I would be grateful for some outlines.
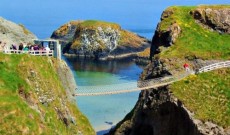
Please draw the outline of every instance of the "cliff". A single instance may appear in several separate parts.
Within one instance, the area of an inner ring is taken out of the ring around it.
[[[118,24],[99,21],[89,20],[87,21],[72,21],[60,27],[58,30],[54,31],[51,37],[57,39],[64,41],[66,44],[64,51],[64,53],[73,53],[79,56],[83,56],[96,58],[103,59],[112,58],[110,59],[116,58],[132,56],[136,56],[136,53],[142,51],[146,48],[150,46],[149,42],[148,40],[128,31],[122,29]]]
[[[230,135],[230,115],[229,111],[230,99],[229,89],[230,69],[221,69],[219,70],[213,71],[196,75],[192,75],[180,81],[173,83],[173,84],[155,89],[149,89],[140,93],[138,101],[133,109],[115,128],[111,130],[109,134],[122,135],[137,135],[141,134],[148,135]],[[185,63],[189,63],[191,70],[195,69],[211,63],[223,60],[230,59],[229,51],[230,49],[230,37],[227,26],[229,15],[229,6],[200,6],[196,7],[171,7],[162,12],[161,21],[158,25],[152,41],[151,52],[151,57],[152,61],[144,70],[140,78],[142,80],[146,80],[171,75],[178,75],[184,72],[183,65]],[[198,11],[201,11],[206,21],[202,21],[202,17],[197,17]],[[221,21],[217,21],[210,26],[210,21],[206,20],[219,20],[217,19],[226,21]],[[215,15],[208,15],[213,13],[214,11]],[[227,24],[223,25],[222,25],[223,22]]]
[[[71,86],[71,84],[65,83],[65,78],[71,80],[70,76],[71,72],[64,62],[56,60],[55,58],[32,56],[24,54],[20,55],[7,55],[0,53],[0,67],[1,71],[0,76],[0,108],[1,117],[0,122],[0,133],[3,134],[74,134],[95,134],[95,133],[86,117],[80,112],[76,106],[76,102],[71,95],[76,87],[77,86]]]
[[[1,116],[0,121],[0,134],[44,134],[48,135],[53,134],[95,134],[95,133],[86,117],[80,112],[76,105],[75,97],[72,96],[76,87],[76,84],[71,71],[64,61],[58,60],[52,57],[33,56],[26,54],[15,54],[7,55],[0,52],[0,112]],[[24,43],[33,42],[33,39],[37,37],[22,26],[6,20],[0,17],[0,40],[7,43],[7,45],[19,43]]]
[[[15,44],[19,45],[19,43],[33,43],[33,39],[34,39],[38,38],[21,24],[16,24],[1,17],[0,18],[0,41],[5,42],[7,46],[12,46],[10,45]]]

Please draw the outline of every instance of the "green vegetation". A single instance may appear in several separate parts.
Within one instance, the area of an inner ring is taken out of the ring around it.
[[[140,57],[149,58],[150,52],[150,48],[146,48],[145,50],[139,53],[138,52],[138,57]]]
[[[146,42],[146,39],[142,38],[135,34],[131,32],[124,30],[122,30],[121,33],[121,37],[119,41],[119,45],[124,46],[140,47],[145,40]]]
[[[87,119],[81,113],[77,108],[75,104],[66,99],[66,93],[59,79],[55,69],[58,65],[58,61],[53,58],[41,57],[37,57],[24,54],[20,55],[7,55],[0,53],[0,70],[1,68],[0,77],[0,112],[1,116],[0,123],[0,134],[68,134],[77,134],[79,130],[84,134],[95,134]],[[67,111],[65,107],[63,107],[63,102],[65,102],[65,106],[68,108],[69,112],[76,121],[76,125],[71,123],[67,127],[64,123],[60,118],[54,108],[59,108],[61,112]],[[45,93],[49,97],[55,99],[47,104],[43,104],[39,102],[38,95],[38,87],[40,92]],[[33,77],[34,74],[37,77]]]
[[[228,34],[220,34],[217,32],[204,28],[200,25],[196,23],[194,19],[190,13],[190,11],[194,10],[198,7],[171,7],[166,10],[174,12],[171,16],[163,20],[160,24],[160,30],[162,31],[166,31],[172,23],[177,23],[180,27],[182,30],[182,32],[179,37],[176,41],[175,45],[171,46],[170,48],[165,50],[160,54],[161,58],[166,58],[177,57],[184,58],[190,56],[194,56],[198,58],[207,59],[230,59],[230,35]],[[208,7],[219,8],[227,8],[230,6],[210,6]]]
[[[118,45],[123,46],[141,47],[142,43],[146,41],[146,39],[142,38],[135,34],[131,32],[124,30],[122,30],[120,26],[118,24],[114,23],[100,21],[92,20],[87,20],[78,24],[76,32],[75,38],[71,47],[73,49],[81,47],[81,43],[82,37],[79,35],[84,34],[85,30],[84,32],[83,30],[87,29],[89,34],[93,37],[94,37],[97,42],[98,44],[99,42],[100,48],[98,48],[103,50],[106,49],[106,45],[103,42],[103,41],[97,39],[97,36],[100,36],[96,34],[98,31],[98,27],[101,27],[104,31],[108,32],[107,28],[111,28],[113,30],[117,30],[119,33],[120,39],[119,37],[118,44]]]
[[[22,24],[19,24],[20,27],[22,27],[24,34],[29,35],[27,34],[31,34],[31,32],[25,28],[26,27]]]
[[[175,65],[174,68],[177,69],[177,64],[184,61],[190,61],[196,58],[207,60],[220,60],[218,59],[229,60],[230,58],[230,34],[219,34],[218,32],[205,28],[196,22],[190,12],[198,8],[196,7],[171,7],[167,9],[168,12],[172,12],[173,14],[161,22],[159,28],[161,32],[167,31],[171,24],[176,23],[180,26],[182,32],[176,41],[174,45],[166,49],[163,49],[161,53],[156,56],[163,60],[168,58],[175,59],[180,59],[169,63],[165,63],[172,66],[172,62]],[[170,89],[177,98],[181,100],[186,107],[194,113],[195,117],[204,121],[212,121],[217,124],[224,127],[230,127],[230,82],[229,84],[230,76],[230,69],[221,69],[214,71],[190,76],[183,80],[170,85]],[[229,8],[230,6],[208,6],[215,9],[224,8]],[[207,6],[199,6],[199,8],[206,8]]]
[[[99,27],[105,28],[110,27],[113,29],[120,30],[120,26],[118,24],[114,23],[101,21],[95,20],[85,20],[87,21],[83,21],[80,25],[81,28],[86,28],[95,29]]]
[[[204,121],[212,121],[218,124],[219,125],[226,127],[230,126],[230,82],[229,84],[230,76],[230,70],[229,68],[227,69],[221,69],[214,71],[191,76],[181,81],[175,83],[170,86],[170,88],[173,92],[175,96],[183,102],[187,108],[193,112],[195,112],[195,117]]]
[[[65,25],[62,25],[59,29],[54,32],[55,34],[59,36],[63,36],[67,34],[69,31],[70,30],[68,24],[63,24]],[[80,21],[70,21],[70,24],[77,27],[82,21],[78,20]]]

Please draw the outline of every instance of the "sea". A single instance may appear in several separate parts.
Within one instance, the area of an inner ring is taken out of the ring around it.
[[[118,23],[122,28],[133,32],[150,40],[153,36],[158,23],[160,19],[161,14],[167,7],[175,5],[180,6],[190,6],[210,4],[230,4],[230,0],[164,0],[103,0],[44,0],[46,1],[38,0],[0,0],[0,17],[4,18],[19,24],[22,24],[32,32],[39,38],[42,39],[49,38],[54,30],[58,28],[62,25],[72,20],[99,20]],[[78,86],[95,85],[111,85],[115,83],[124,83],[137,81],[144,67],[135,64],[132,59],[108,61],[99,61],[85,60],[62,56],[64,61],[65,60],[71,68]],[[124,118],[126,114],[132,110],[138,100],[139,92],[130,93],[104,96],[76,97],[77,105],[82,112],[89,120],[98,135],[105,133],[116,124]]]

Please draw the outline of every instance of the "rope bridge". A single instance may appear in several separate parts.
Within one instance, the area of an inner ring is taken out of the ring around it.
[[[117,94],[133,92],[137,91],[146,90],[151,88],[155,88],[167,85],[177,81],[181,80],[186,77],[195,73],[192,71],[188,72],[184,72],[184,73],[177,76],[168,76],[152,79],[141,81],[136,81],[124,83],[108,85],[104,85],[88,86],[79,86],[77,90],[76,89],[76,94],[73,94],[73,96],[95,96],[104,95]],[[225,62],[220,62],[211,64],[207,66],[205,66],[197,70],[196,69],[196,73],[208,72],[209,71],[217,69],[226,67],[230,67],[230,61],[223,61]]]

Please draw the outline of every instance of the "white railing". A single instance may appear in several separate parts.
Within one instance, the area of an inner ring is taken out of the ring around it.
[[[220,62],[216,63],[206,66],[203,67],[198,70],[198,73],[206,72],[220,68],[229,67],[230,67],[230,61],[223,61],[225,62]]]
[[[28,54],[38,56],[53,56],[53,50],[48,50],[50,51],[46,50],[36,50],[30,51],[32,50],[27,51],[21,50],[3,50],[3,53],[8,54]]]

